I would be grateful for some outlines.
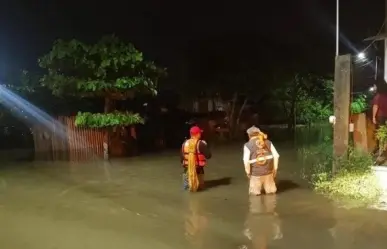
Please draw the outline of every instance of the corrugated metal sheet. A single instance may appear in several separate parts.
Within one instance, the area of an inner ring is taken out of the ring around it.
[[[103,148],[104,134],[104,130],[101,129],[83,128],[76,127],[74,122],[76,117],[60,117],[59,119],[63,120],[64,125],[67,129],[68,141],[68,152],[70,161],[81,161],[94,159],[103,157]]]
[[[59,160],[80,161],[102,159],[104,152],[103,146],[105,131],[104,129],[80,128],[75,126],[75,116],[69,117],[61,116],[56,120],[59,122],[53,122],[52,127],[46,127],[42,125],[37,125],[33,127],[33,133],[35,145],[35,160]],[[136,140],[136,131],[134,125],[128,129],[120,129],[115,132],[111,132],[109,144],[110,156],[119,157],[128,155],[128,149],[124,142],[129,140],[129,136]],[[134,148],[129,148],[129,150],[134,150]]]
[[[54,124],[52,138],[52,156],[53,160],[68,160],[68,138],[66,126],[64,124],[64,119],[63,117],[59,117],[57,121],[59,121],[58,122]]]

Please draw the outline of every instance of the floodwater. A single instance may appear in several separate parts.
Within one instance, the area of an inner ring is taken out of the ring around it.
[[[206,191],[192,194],[183,191],[181,184],[181,171],[177,154],[170,152],[157,155],[144,155],[138,158],[114,160],[109,163],[95,162],[80,164],[56,163],[42,163],[18,164],[3,166],[0,172],[0,249],[130,249],[134,248],[145,249],[221,248],[226,249],[248,248],[261,249],[275,248],[284,249],[335,249],[387,248],[387,212],[369,209],[345,209],[299,185],[296,174],[298,165],[294,151],[278,143],[277,148],[281,154],[278,181],[279,194],[273,196],[251,197],[247,196],[247,182],[241,160],[241,146],[227,146],[214,149],[214,155],[207,168],[206,175],[208,187]]]

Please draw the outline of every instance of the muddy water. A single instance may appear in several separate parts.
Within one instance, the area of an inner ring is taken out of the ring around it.
[[[344,209],[298,185],[297,177],[294,173],[298,166],[293,151],[284,146],[278,145],[281,156],[279,179],[279,193],[275,196],[269,196],[249,198],[247,194],[247,183],[241,162],[241,148],[232,146],[215,149],[213,157],[206,172],[208,190],[200,193],[190,194],[182,191],[180,171],[177,155],[173,153],[130,159],[115,160],[108,164],[94,162],[86,164],[42,163],[21,164],[5,167],[0,170],[0,248],[9,249],[113,249],[215,248],[255,248],[259,249],[276,248],[286,249],[335,248],[345,249],[386,248],[387,240],[387,213],[383,211],[363,209]]]

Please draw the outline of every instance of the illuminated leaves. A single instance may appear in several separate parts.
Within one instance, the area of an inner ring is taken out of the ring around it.
[[[366,96],[364,95],[360,95],[356,97],[352,100],[352,101],[350,105],[350,109],[352,114],[357,114],[364,113],[367,109],[368,108]]]
[[[102,128],[106,127],[123,126],[127,126],[135,124],[140,124],[144,123],[144,119],[138,114],[126,112],[101,113],[79,112],[76,117],[75,121],[75,125],[79,127]]]
[[[103,38],[95,44],[91,45],[75,40],[68,41],[58,40],[54,43],[52,50],[47,54],[39,59],[39,65],[48,71],[41,79],[42,84],[52,90],[55,95],[72,94],[82,94],[86,92],[93,93],[97,96],[101,96],[110,92],[123,92],[129,90],[134,90],[149,91],[152,93],[156,93],[158,79],[165,75],[165,69],[161,69],[155,66],[153,62],[145,61],[142,53],[135,48],[132,44],[124,42],[113,36]]]
[[[319,122],[325,119],[332,114],[333,108],[332,102],[333,98],[333,84],[332,80],[314,75],[310,74],[302,74],[296,73],[287,78],[284,78],[272,92],[272,96],[275,101],[273,104],[283,111],[287,118],[289,123],[295,121],[303,123],[310,124],[314,122]]]
[[[166,74],[166,70],[159,68],[152,62],[144,60],[143,54],[135,48],[132,44],[123,42],[114,36],[103,37],[103,38],[94,44],[88,44],[75,40],[67,41],[61,40],[57,40],[49,53],[39,59],[39,63],[40,67],[47,70],[45,75],[40,80],[41,84],[51,90],[54,95],[64,96],[65,95],[76,95],[82,97],[102,97],[106,99],[124,99],[136,92],[156,93],[158,79]],[[86,127],[99,128],[123,125],[124,126],[141,123],[145,121],[137,114],[116,112],[108,113],[98,113],[94,114],[86,112],[78,114],[75,122],[77,126]],[[110,107],[105,105],[105,110],[110,111]]]

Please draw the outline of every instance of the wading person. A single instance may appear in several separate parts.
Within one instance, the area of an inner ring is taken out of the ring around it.
[[[275,182],[275,179],[278,167],[279,155],[271,141],[267,139],[267,135],[262,132],[257,127],[253,126],[247,130],[247,134],[250,140],[244,145],[243,156],[243,160],[246,174],[249,179],[249,195],[260,195],[263,187],[266,194],[274,194],[277,190]]]
[[[181,155],[181,161],[184,168],[183,177],[183,185],[185,190],[190,190],[191,192],[195,192],[204,188],[204,168],[207,163],[207,159],[211,159],[211,153],[209,148],[204,140],[201,140],[202,130],[197,126],[195,126],[190,129],[190,139],[188,139],[182,144]]]
[[[387,90],[385,84],[383,84],[375,88],[377,92],[372,101],[372,121],[375,126],[376,129],[383,125],[386,125],[387,119]],[[377,143],[376,142],[376,146],[373,152],[379,157],[383,156],[379,153],[379,144]]]
[[[378,87],[377,89],[377,93],[374,97],[372,101],[372,121],[376,126],[377,129],[380,125],[386,125],[387,117],[387,87],[383,86],[384,87]]]

